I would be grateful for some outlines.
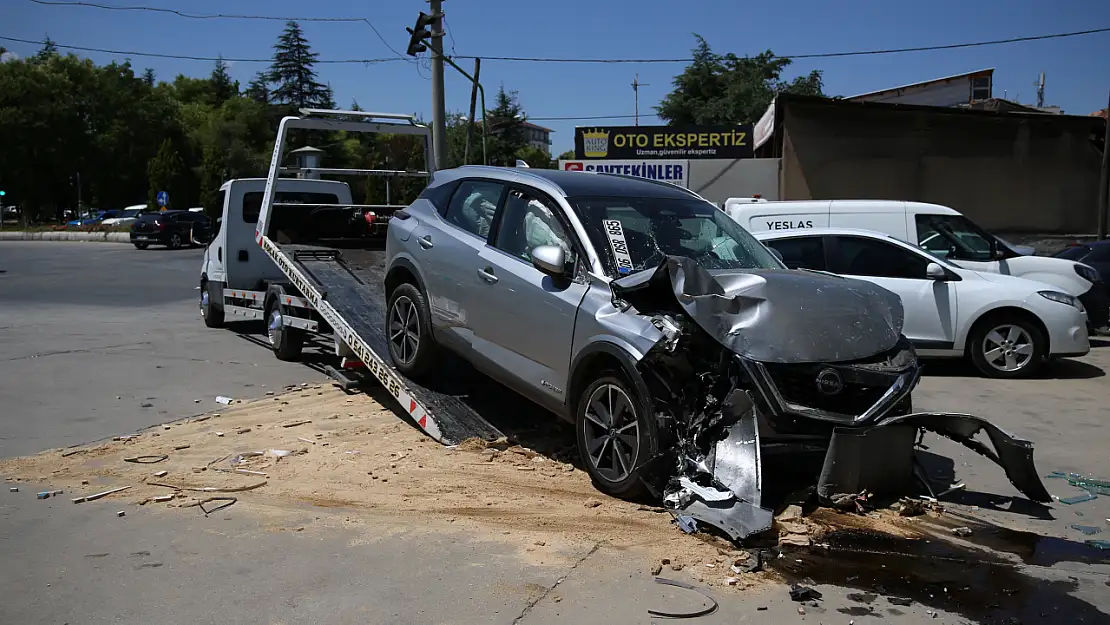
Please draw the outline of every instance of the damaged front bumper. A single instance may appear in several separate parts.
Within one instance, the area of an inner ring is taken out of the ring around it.
[[[765,461],[768,455],[785,453],[791,461],[805,453],[822,455],[821,469],[808,477],[821,503],[829,504],[866,491],[879,498],[905,495],[916,476],[915,447],[923,429],[952,439],[1000,464],[1015,487],[1035,502],[1051,501],[1033,464],[1032,443],[1015,437],[978,417],[964,414],[912,411],[911,395],[922,373],[913,348],[901,334],[902,312],[898,297],[869,283],[839,278],[769,270],[710,274],[689,259],[671,258],[654,270],[613,282],[614,306],[648,317],[662,336],[636,366],[650,391],[664,445],[655,460],[671,459],[663,494],[664,508],[717,527],[736,541],[771,528],[774,513],[763,505]],[[985,430],[991,446],[974,439]]]

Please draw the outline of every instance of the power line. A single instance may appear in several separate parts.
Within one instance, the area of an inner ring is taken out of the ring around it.
[[[790,55],[776,55],[777,58],[797,60],[804,59],[881,55],[899,53],[933,51],[986,46],[1064,38],[1110,32],[1110,27],[1071,32],[966,43],[887,49]],[[536,57],[457,55],[452,58],[461,59],[476,59],[517,62],[606,64],[653,63],[689,63],[694,60],[690,58],[622,59]],[[213,61],[217,58],[142,52],[129,52],[78,46],[55,44],[60,48],[133,56],[192,60]],[[357,18],[371,26],[386,45],[399,56],[385,58],[365,59],[317,60],[320,64],[379,63],[402,61],[409,62],[413,60],[398,53],[389,45],[368,20]],[[0,36],[0,40],[37,44],[43,42]],[[231,59],[227,61],[269,63],[272,59]],[[221,16],[232,18],[287,19],[261,16]],[[330,19],[337,22],[340,18],[315,18],[321,20]],[[45,0],[30,0],[45,4]],[[346,20],[355,18],[341,18]]]
[[[791,55],[774,55],[778,58],[791,59],[837,58],[842,57],[880,55],[913,52],[934,51],[1046,40],[1110,32],[1110,27],[1078,31],[964,43],[900,48]],[[516,57],[498,56],[480,56],[484,60],[489,60],[558,63],[589,63],[604,64],[627,63],[688,63],[694,60],[690,58],[625,59],[585,58]],[[457,58],[477,58],[473,56],[461,56]]]
[[[401,60],[408,60],[385,39],[372,22],[365,18],[359,17],[292,17],[237,14],[211,14],[189,13],[173,9],[166,8],[139,6],[107,5],[89,2],[73,1],[30,0],[28,1],[45,6],[71,6],[120,11],[141,11],[170,14],[185,18],[206,20],[211,19],[233,19],[306,22],[355,23],[361,22],[369,26],[382,43]]]
[[[529,116],[528,115],[525,121],[576,121],[597,120],[620,119],[632,119],[636,117],[635,115],[592,116],[566,116],[544,117]],[[644,113],[639,117],[657,117],[657,115]]]
[[[206,61],[215,61],[222,58],[223,61],[243,63],[272,63],[272,59],[216,57],[170,54],[116,50],[90,47],[76,46],[54,43],[56,47],[66,49],[91,52],[97,52],[132,57],[148,57],[187,60]],[[406,60],[399,57],[389,57],[385,58],[353,59],[320,59],[314,62],[320,64],[378,64]],[[39,45],[44,42],[11,37],[0,36],[0,40]]]

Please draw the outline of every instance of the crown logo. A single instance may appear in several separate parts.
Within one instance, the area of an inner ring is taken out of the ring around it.
[[[583,142],[584,156],[588,158],[602,158],[607,157],[609,140],[609,132],[604,130],[592,130],[583,132]]]

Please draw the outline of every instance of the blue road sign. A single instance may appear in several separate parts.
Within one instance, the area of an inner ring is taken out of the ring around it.
[[[164,207],[168,205],[169,197],[167,191],[159,191],[156,196],[156,200],[159,206]]]

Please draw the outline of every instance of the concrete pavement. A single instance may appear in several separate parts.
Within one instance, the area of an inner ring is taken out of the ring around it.
[[[206,517],[199,509],[140,508],[109,499],[75,506],[66,496],[36,501],[34,491],[50,488],[49,475],[38,484],[21,484],[18,494],[0,488],[0,562],[19,564],[0,567],[0,622],[27,623],[263,622],[414,623],[650,623],[647,609],[682,610],[703,605],[697,594],[657,586],[636,555],[606,547],[561,554],[557,562],[542,563],[499,542],[480,541],[447,525],[356,521],[362,511],[294,503],[279,516],[244,493],[236,505]],[[280,362],[245,334],[204,328],[195,303],[200,251],[134,250],[131,246],[0,242],[0,456],[7,457],[95,439],[214,409],[214,395],[253,396],[322,375],[303,365]],[[953,497],[984,522],[1037,531],[1043,537],[999,548],[1021,553],[1026,565],[962,565],[945,569],[923,559],[875,558],[851,574],[818,568],[798,574],[812,579],[825,598],[816,605],[792,603],[779,583],[732,593],[710,589],[722,608],[703,623],[889,623],[1038,622],[1104,622],[1110,618],[1110,563],[1091,558],[1071,524],[1103,525],[1110,516],[1110,497],[1070,507],[1059,503],[1047,509],[1026,505],[997,467],[960,446],[931,437],[926,441],[941,460],[933,477],[966,481],[968,490]],[[985,381],[959,365],[933,364],[914,401],[922,409],[950,409],[978,414],[1034,442],[1040,471],[1072,470],[1110,477],[1105,447],[1106,370],[1110,368],[1110,347],[1101,341],[1089,357],[1055,364],[1041,379],[1015,382]],[[876,580],[892,586],[922,570],[937,571],[944,586],[986,588],[998,610],[975,593],[974,605],[928,598],[932,588],[922,585],[913,606],[899,606],[872,596]],[[1075,491],[1060,479],[1045,481],[1051,492],[1065,498]],[[696,569],[662,574],[698,584]]]
[[[235,330],[214,330],[204,327],[197,304],[201,250],[134,249],[131,245],[42,242],[1,242],[0,247],[0,349],[0,457],[10,457],[130,432],[143,427],[215,409],[215,396],[258,396],[285,385],[325,377],[306,365],[279,361],[259,346],[262,328],[256,323],[239,324]]]

